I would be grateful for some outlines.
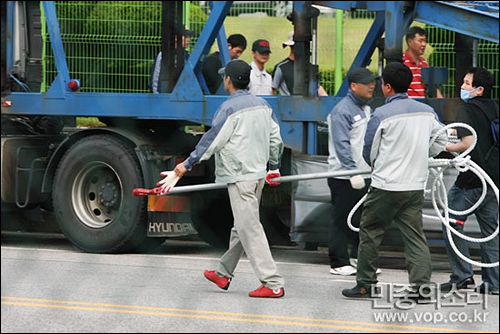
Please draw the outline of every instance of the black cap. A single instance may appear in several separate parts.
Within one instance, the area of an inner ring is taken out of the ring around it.
[[[193,30],[189,30],[185,25],[184,28],[184,34],[182,35],[187,36],[189,36],[190,37],[195,35],[195,32]]]
[[[239,59],[235,59],[230,61],[224,68],[219,69],[218,73],[221,75],[226,75],[230,77],[234,80],[246,81],[250,80],[250,75],[251,67],[244,61]]]
[[[358,68],[349,72],[347,76],[348,78],[349,83],[356,83],[367,84],[374,81],[376,78],[368,69],[364,68]]]
[[[261,53],[262,54],[267,53],[271,53],[270,46],[269,42],[267,40],[263,39],[259,39],[255,41],[252,46],[252,51]]]

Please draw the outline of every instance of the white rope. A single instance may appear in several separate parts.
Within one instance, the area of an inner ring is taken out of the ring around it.
[[[432,204],[437,216],[432,216],[423,214],[423,218],[438,220],[446,227],[446,233],[452,249],[463,260],[473,265],[480,267],[495,267],[499,266],[499,262],[491,263],[484,263],[475,261],[462,254],[457,248],[452,237],[452,233],[465,240],[472,243],[481,243],[489,241],[497,236],[499,232],[498,217],[496,230],[490,235],[482,238],[473,238],[461,233],[452,227],[449,223],[456,223],[455,219],[449,218],[450,213],[455,215],[464,216],[468,215],[478,208],[486,196],[488,184],[493,189],[498,203],[500,203],[499,198],[499,189],[486,172],[470,159],[469,153],[473,150],[477,142],[477,134],[473,128],[467,124],[463,123],[452,123],[442,128],[432,139],[430,143],[431,145],[441,133],[451,128],[463,127],[469,130],[474,136],[474,140],[471,146],[465,151],[459,154],[454,153],[455,157],[452,159],[429,159],[429,173],[434,175],[434,180],[430,189],[425,191],[431,194]],[[448,208],[447,193],[446,185],[443,180],[443,175],[446,170],[453,167],[460,172],[465,172],[469,170],[476,174],[481,181],[482,185],[482,193],[478,201],[469,208],[462,211],[456,211]],[[367,195],[366,193],[351,210],[347,219],[347,223],[350,229],[359,233],[359,228],[352,226],[352,218],[354,214],[366,199]]]

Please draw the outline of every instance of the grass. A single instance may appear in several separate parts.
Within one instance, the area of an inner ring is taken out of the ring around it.
[[[77,126],[80,127],[90,127],[105,126],[105,124],[99,121],[97,117],[77,117],[76,120]]]
[[[288,39],[289,32],[293,30],[293,25],[284,17],[252,17],[239,17],[226,17],[224,24],[227,36],[234,33],[242,33],[247,39],[247,48],[240,58],[250,63],[253,59],[251,49],[253,41],[262,38],[267,39],[270,43],[272,53],[269,61],[266,65],[266,70],[271,73],[277,63],[288,57],[290,48],[283,48],[282,43]],[[317,39],[317,62],[321,76],[321,83],[330,96],[335,93],[335,66],[337,45],[336,40],[336,18],[320,16],[318,20]],[[345,76],[356,56],[374,20],[370,19],[343,17],[342,61],[342,79]],[[367,68],[374,74],[378,74],[379,51],[376,49]],[[432,51],[432,47],[428,43],[424,57],[427,58]],[[217,43],[214,43],[212,51],[218,50]],[[406,47],[406,42],[402,40],[403,52]],[[414,22],[415,25],[425,26],[423,24]]]
[[[241,33],[247,38],[248,44],[247,49],[240,58],[248,62],[252,62],[251,46],[254,40],[262,38],[266,39],[270,42],[271,48],[271,55],[270,60],[266,68],[272,70],[276,64],[287,57],[289,53],[289,48],[282,49],[282,42],[287,40],[289,32],[293,29],[293,25],[286,18],[278,17],[227,17],[224,22],[225,31],[228,36],[234,33]],[[354,19],[347,17],[343,19],[343,41],[342,66],[344,73],[349,69],[374,20],[372,19]],[[326,70],[334,70],[335,66],[336,35],[336,19],[333,17],[319,17],[318,21],[317,52],[317,62],[320,68]],[[367,67],[375,74],[378,70],[378,61],[379,59],[377,49],[372,56],[371,64]],[[432,48],[428,45],[424,57],[426,57],[432,52]],[[212,52],[218,49],[216,43],[215,42]],[[407,46],[403,41],[403,49]],[[423,24],[414,24],[423,26]]]

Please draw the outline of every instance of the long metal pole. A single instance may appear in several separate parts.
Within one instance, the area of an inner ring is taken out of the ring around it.
[[[272,178],[271,181],[283,183],[287,182],[300,181],[333,177],[347,176],[360,175],[364,175],[372,173],[368,170],[350,170],[348,171],[344,171],[326,172],[305,174],[284,176]],[[204,184],[184,186],[175,187],[168,193],[162,194],[158,194],[158,196],[200,191],[222,189],[227,188],[227,184],[223,183],[210,183],[208,184]],[[433,168],[449,166],[451,164],[446,161],[434,161],[429,163],[429,167]]]
[[[326,172],[305,174],[284,176],[272,178],[271,180],[283,183],[287,182],[317,179],[332,177],[346,176],[355,175],[366,174],[370,174],[371,172],[367,170],[366,171],[356,170],[351,170],[347,171]],[[163,195],[177,194],[179,193],[199,191],[221,189],[227,188],[227,184],[223,183],[211,183],[207,184],[194,185],[175,187],[167,194],[160,194]]]

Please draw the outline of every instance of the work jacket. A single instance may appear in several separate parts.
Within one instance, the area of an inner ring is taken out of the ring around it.
[[[358,169],[366,171],[370,169],[362,156],[362,151],[367,124],[370,118],[371,110],[366,101],[354,94],[352,90],[349,90],[347,96],[338,103],[327,117],[329,142],[329,156],[328,161],[329,167],[329,171],[342,171]],[[341,179],[348,179],[352,176],[345,176],[343,177],[335,177]],[[370,174],[365,174],[363,178],[369,178]]]
[[[237,90],[219,107],[214,116],[211,129],[203,135],[195,149],[185,161],[184,165],[189,171],[194,164],[208,159],[215,153],[215,170],[216,182],[225,183],[231,183],[265,178],[267,173],[267,165],[269,161],[269,169],[274,170],[280,168],[281,158],[284,148],[277,119],[268,103],[263,99],[252,94],[245,90]]]
[[[410,99],[406,93],[398,93],[386,98],[386,104],[375,109],[368,124],[364,141],[363,156],[366,162],[373,168],[371,185],[376,188],[391,191],[407,191],[424,190],[428,174],[428,159],[437,155],[443,151],[448,140],[446,131],[442,131],[438,137],[437,134],[444,126],[439,120],[433,108],[426,104]]]

